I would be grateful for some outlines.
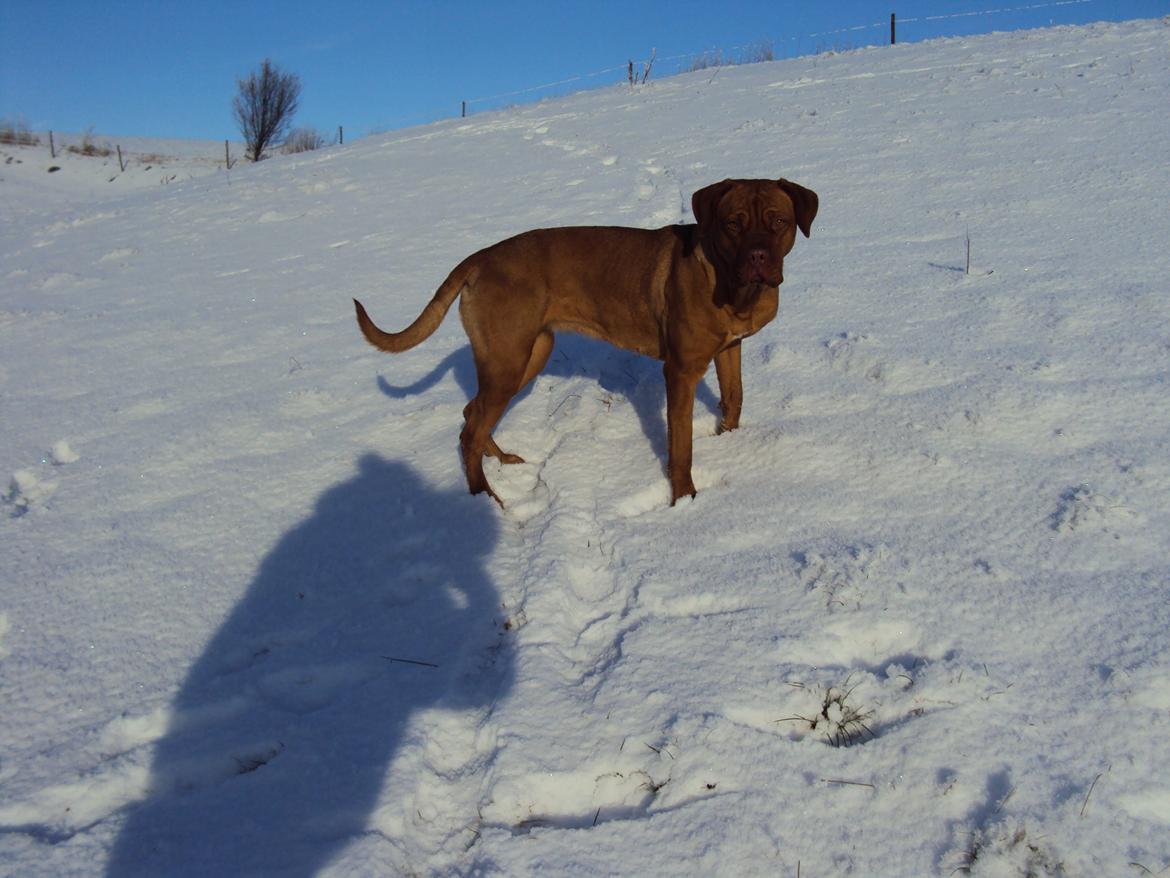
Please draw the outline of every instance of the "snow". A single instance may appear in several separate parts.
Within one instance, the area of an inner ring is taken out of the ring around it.
[[[35,132],[29,134],[39,142],[34,148],[0,144],[0,179],[3,183],[2,219],[6,222],[23,220],[31,213],[38,215],[46,208],[57,213],[64,208],[90,204],[145,189],[156,189],[173,183],[225,172],[225,143],[210,141],[188,141],[132,137],[101,137],[91,133],[77,134],[53,133]],[[232,143],[229,148],[233,166],[238,168],[244,149],[242,144]],[[92,217],[70,219],[64,222],[91,222],[98,218]],[[94,154],[82,152],[89,146]]]
[[[953,39],[701,72],[425,126],[228,171],[176,146],[166,181],[112,176],[108,160],[75,156],[51,175],[45,147],[0,147],[0,486],[0,873],[34,875],[1070,875],[1158,874],[1170,865],[1170,559],[1170,214],[1167,19]],[[387,328],[405,326],[464,255],[525,228],[572,224],[659,225],[690,220],[689,193],[723,177],[783,176],[817,190],[822,212],[787,260],[779,319],[745,344],[742,428],[717,437],[714,372],[700,388],[695,414],[695,499],[669,508],[661,365],[590,340],[561,335],[546,371],[510,409],[495,436],[529,463],[487,469],[507,508],[467,494],[455,446],[475,377],[465,337],[453,314],[423,346],[392,358],[369,349],[353,324],[353,295]]]

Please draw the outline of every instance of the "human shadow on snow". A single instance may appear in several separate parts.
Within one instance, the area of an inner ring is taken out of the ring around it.
[[[252,582],[191,668],[174,701],[171,725],[153,753],[150,795],[129,811],[107,866],[106,877],[240,875],[313,876],[360,834],[380,801],[393,810],[412,800],[414,782],[397,780],[391,766],[411,716],[426,708],[462,712],[472,727],[511,686],[513,661],[500,619],[500,596],[483,566],[498,537],[494,506],[459,490],[435,491],[408,466],[370,454],[362,458],[355,476],[321,494],[310,517],[285,534],[262,561]]]
[[[603,391],[621,396],[628,400],[637,414],[643,433],[665,468],[667,455],[666,404],[665,384],[661,363],[654,359],[617,348],[605,342],[571,333],[557,333],[552,355],[541,374],[565,378],[582,377],[596,381]],[[469,400],[477,393],[477,378],[470,345],[466,345],[448,355],[425,376],[410,385],[394,386],[383,375],[378,378],[379,387],[385,395],[397,399],[421,394],[433,387],[450,371]],[[719,397],[704,379],[697,387],[696,400],[718,418],[719,414]],[[535,380],[516,396],[509,408],[523,401],[531,392]],[[559,401],[561,397],[554,390],[553,395]]]

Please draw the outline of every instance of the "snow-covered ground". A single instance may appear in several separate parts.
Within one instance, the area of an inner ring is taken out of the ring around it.
[[[1170,185],[1170,21],[1158,20],[938,41],[691,74],[372,137],[355,144],[129,191],[107,181],[69,188],[43,168],[45,153],[5,147],[0,197],[0,573],[0,873],[19,876],[140,875],[1123,876],[1165,873],[1170,864]],[[383,326],[405,326],[463,255],[524,228],[569,224],[659,225],[689,221],[689,193],[724,176],[785,176],[818,191],[822,212],[788,259],[779,319],[745,345],[743,427],[716,437],[714,374],[700,389],[695,420],[696,499],[668,507],[663,386],[658,363],[568,335],[495,435],[530,463],[487,471],[508,508],[466,494],[455,445],[475,373],[454,313],[426,345],[393,358],[370,350],[354,327],[350,297],[360,296]]]
[[[240,143],[228,143],[209,141],[187,141],[134,137],[105,137],[90,133],[72,134],[54,133],[51,142],[49,132],[35,132],[28,135],[38,141],[35,146],[17,146],[0,143],[0,222],[28,222],[28,211],[59,211],[122,196],[143,189],[152,189],[217,173],[226,174],[228,155],[237,170],[241,165],[245,147]]]

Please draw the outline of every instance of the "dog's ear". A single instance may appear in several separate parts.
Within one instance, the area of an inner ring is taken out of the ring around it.
[[[805,237],[809,237],[812,223],[817,213],[819,205],[819,200],[817,195],[814,191],[782,178],[777,181],[781,189],[790,197],[794,206],[797,224]]]
[[[701,231],[714,219],[717,205],[722,196],[735,185],[735,181],[728,178],[720,182],[709,185],[695,192],[692,197],[692,211]]]

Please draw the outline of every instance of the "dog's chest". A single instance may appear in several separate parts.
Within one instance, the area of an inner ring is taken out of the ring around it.
[[[730,345],[753,335],[774,319],[778,311],[779,295],[779,288],[772,288],[763,292],[750,312],[742,317],[731,312],[728,322],[725,345]]]

